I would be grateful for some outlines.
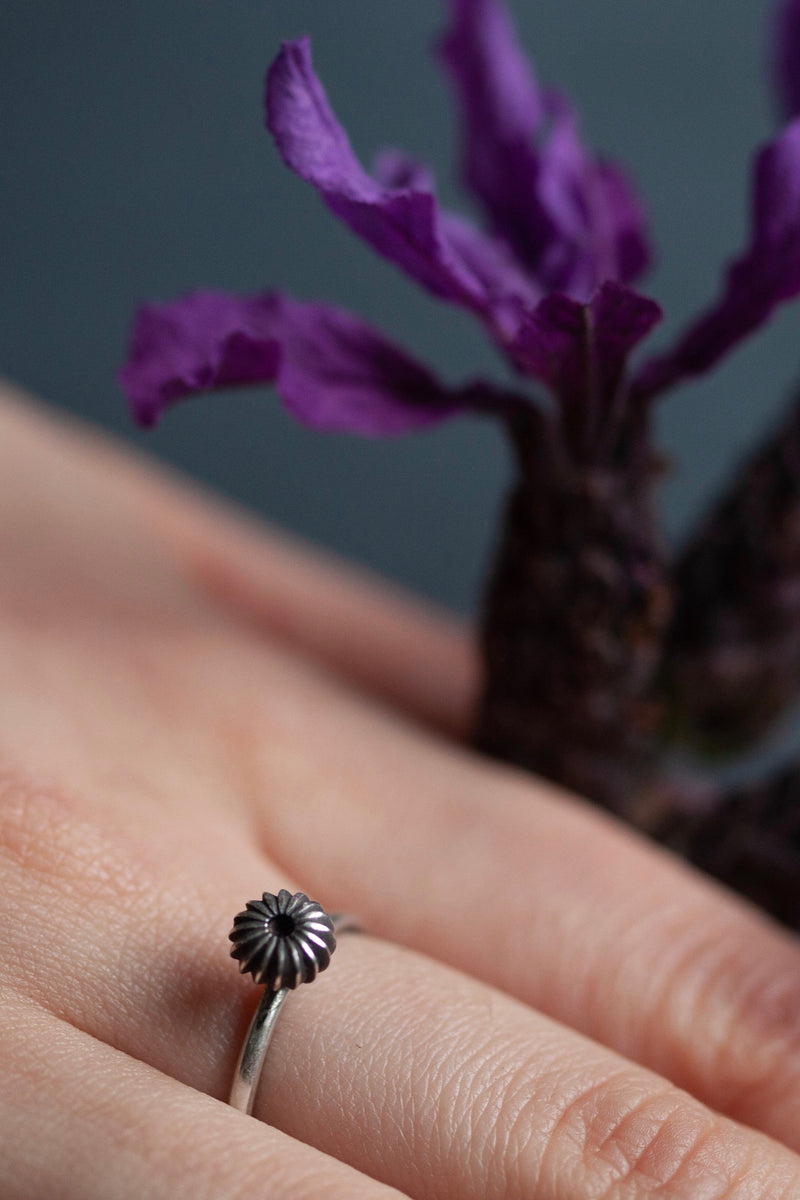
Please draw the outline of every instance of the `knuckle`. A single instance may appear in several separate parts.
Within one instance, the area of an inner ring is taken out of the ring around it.
[[[709,1136],[713,1118],[699,1106],[685,1105],[676,1090],[634,1080],[627,1073],[581,1088],[557,1116],[547,1138],[545,1161],[555,1161],[569,1153],[595,1195],[610,1197],[621,1184],[664,1188],[690,1172],[693,1159]]]
[[[715,1107],[743,1119],[788,1077],[796,1088],[800,1070],[800,960],[776,935],[755,918],[717,932],[683,967],[667,991],[660,1015],[688,1051],[685,1074],[687,1085],[705,1095],[713,1095]]]
[[[761,966],[751,968],[742,984],[729,1025],[728,1038],[719,1048],[720,1075],[727,1081],[726,1111],[746,1121],[762,1118],[784,1091],[796,1094],[800,1073],[800,971],[787,969],[769,974]]]
[[[727,1200],[747,1196],[749,1200],[774,1200],[776,1192],[760,1187],[764,1172],[751,1161],[753,1152],[747,1137],[737,1137],[735,1127],[677,1089],[649,1075],[624,1068],[591,1080],[554,1078],[546,1090],[559,1099],[546,1102],[541,1080],[520,1104],[518,1087],[513,1115],[497,1148],[503,1159],[498,1165],[507,1180],[515,1180],[519,1194],[561,1194],[565,1187],[600,1200],[620,1200],[624,1196],[655,1195],[678,1198],[695,1197],[701,1188],[704,1200]]]

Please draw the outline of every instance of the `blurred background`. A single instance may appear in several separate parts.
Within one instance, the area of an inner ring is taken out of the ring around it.
[[[58,405],[104,426],[287,527],[465,613],[473,608],[510,466],[496,428],[477,419],[454,421],[431,433],[378,442],[309,432],[285,416],[270,390],[210,396],[174,409],[153,434],[134,429],[114,381],[134,306],[144,298],[166,298],[201,285],[251,290],[275,285],[303,298],[326,298],[363,314],[453,381],[478,371],[503,376],[503,367],[471,320],[433,301],[362,247],[280,163],[261,122],[262,76],[281,39],[307,31],[313,37],[316,65],[362,159],[387,142],[433,163],[445,202],[467,206],[454,184],[457,139],[446,85],[429,52],[444,15],[439,0],[135,0],[0,0],[0,372]],[[723,265],[745,239],[751,150],[774,129],[774,105],[767,78],[767,29],[774,5],[726,0],[509,0],[542,80],[563,86],[581,106],[586,136],[596,148],[627,163],[648,205],[660,260],[644,288],[665,306],[667,319],[658,340],[676,330],[715,292]],[[710,379],[666,399],[659,418],[660,443],[676,465],[661,494],[669,537],[680,538],[742,452],[787,399],[800,370],[800,306],[789,307]]]

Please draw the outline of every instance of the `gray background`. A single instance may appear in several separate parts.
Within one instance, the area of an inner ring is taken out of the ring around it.
[[[431,433],[381,443],[319,434],[295,426],[268,391],[209,397],[174,410],[153,435],[134,431],[113,380],[135,302],[207,285],[253,289],[276,284],[303,298],[325,297],[365,314],[453,380],[473,372],[504,370],[469,318],[438,305],[361,247],[280,164],[261,123],[261,77],[281,38],[311,32],[317,65],[363,159],[383,143],[398,144],[435,165],[444,199],[453,203],[454,131],[447,90],[427,51],[443,15],[437,0],[101,0],[0,0],[0,370],[49,399],[118,432],[301,534],[335,548],[445,603],[469,612],[489,549],[496,509],[509,473],[505,448],[496,429],[476,420],[459,420]],[[581,106],[587,135],[597,147],[628,162],[648,203],[661,260],[646,287],[667,309],[666,333],[677,328],[715,291],[722,263],[742,242],[746,226],[748,164],[753,147],[775,128],[765,69],[767,5],[740,0],[511,0],[541,78],[567,88]],[[791,307],[709,380],[667,399],[660,415],[660,438],[678,465],[662,494],[669,534],[678,537],[736,457],[783,400],[798,374],[800,311]]]

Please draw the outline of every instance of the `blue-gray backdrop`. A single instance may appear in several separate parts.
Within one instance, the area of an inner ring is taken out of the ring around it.
[[[175,410],[154,435],[134,431],[113,380],[135,302],[207,285],[252,289],[276,284],[302,297],[324,296],[366,314],[450,378],[501,367],[468,318],[434,303],[359,245],[281,165],[261,122],[262,75],[281,38],[311,32],[318,68],[362,158],[384,143],[398,144],[436,165],[444,198],[453,203],[454,129],[447,90],[429,54],[444,7],[432,0],[84,0],[1,0],[0,7],[0,370],[47,398],[116,431],[291,528],[464,611],[472,606],[509,465],[498,432],[477,420],[460,420],[431,433],[385,443],[310,433],[290,421],[269,391],[210,397]],[[561,84],[579,101],[590,141],[629,164],[648,202],[660,257],[648,288],[667,308],[666,332],[674,330],[715,291],[722,265],[746,235],[748,165],[753,147],[774,129],[774,107],[766,80],[766,28],[773,4],[705,0],[510,0],[542,79]],[[668,399],[659,418],[662,443],[678,464],[662,494],[670,536],[678,536],[736,457],[785,398],[800,367],[800,307],[791,307],[711,378]]]

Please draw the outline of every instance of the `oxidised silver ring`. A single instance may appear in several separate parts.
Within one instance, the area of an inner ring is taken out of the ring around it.
[[[313,981],[329,964],[336,945],[336,933],[361,931],[355,918],[342,914],[327,914],[320,904],[303,893],[292,894],[283,888],[276,896],[265,892],[261,900],[248,902],[245,909],[236,916],[229,938],[233,944],[230,955],[239,961],[241,973],[251,972],[256,983],[265,985],[265,990],[252,1020],[238,1059],[229,1103],[245,1113],[251,1113],[268,1046],[281,1008],[288,994],[301,983]]]

